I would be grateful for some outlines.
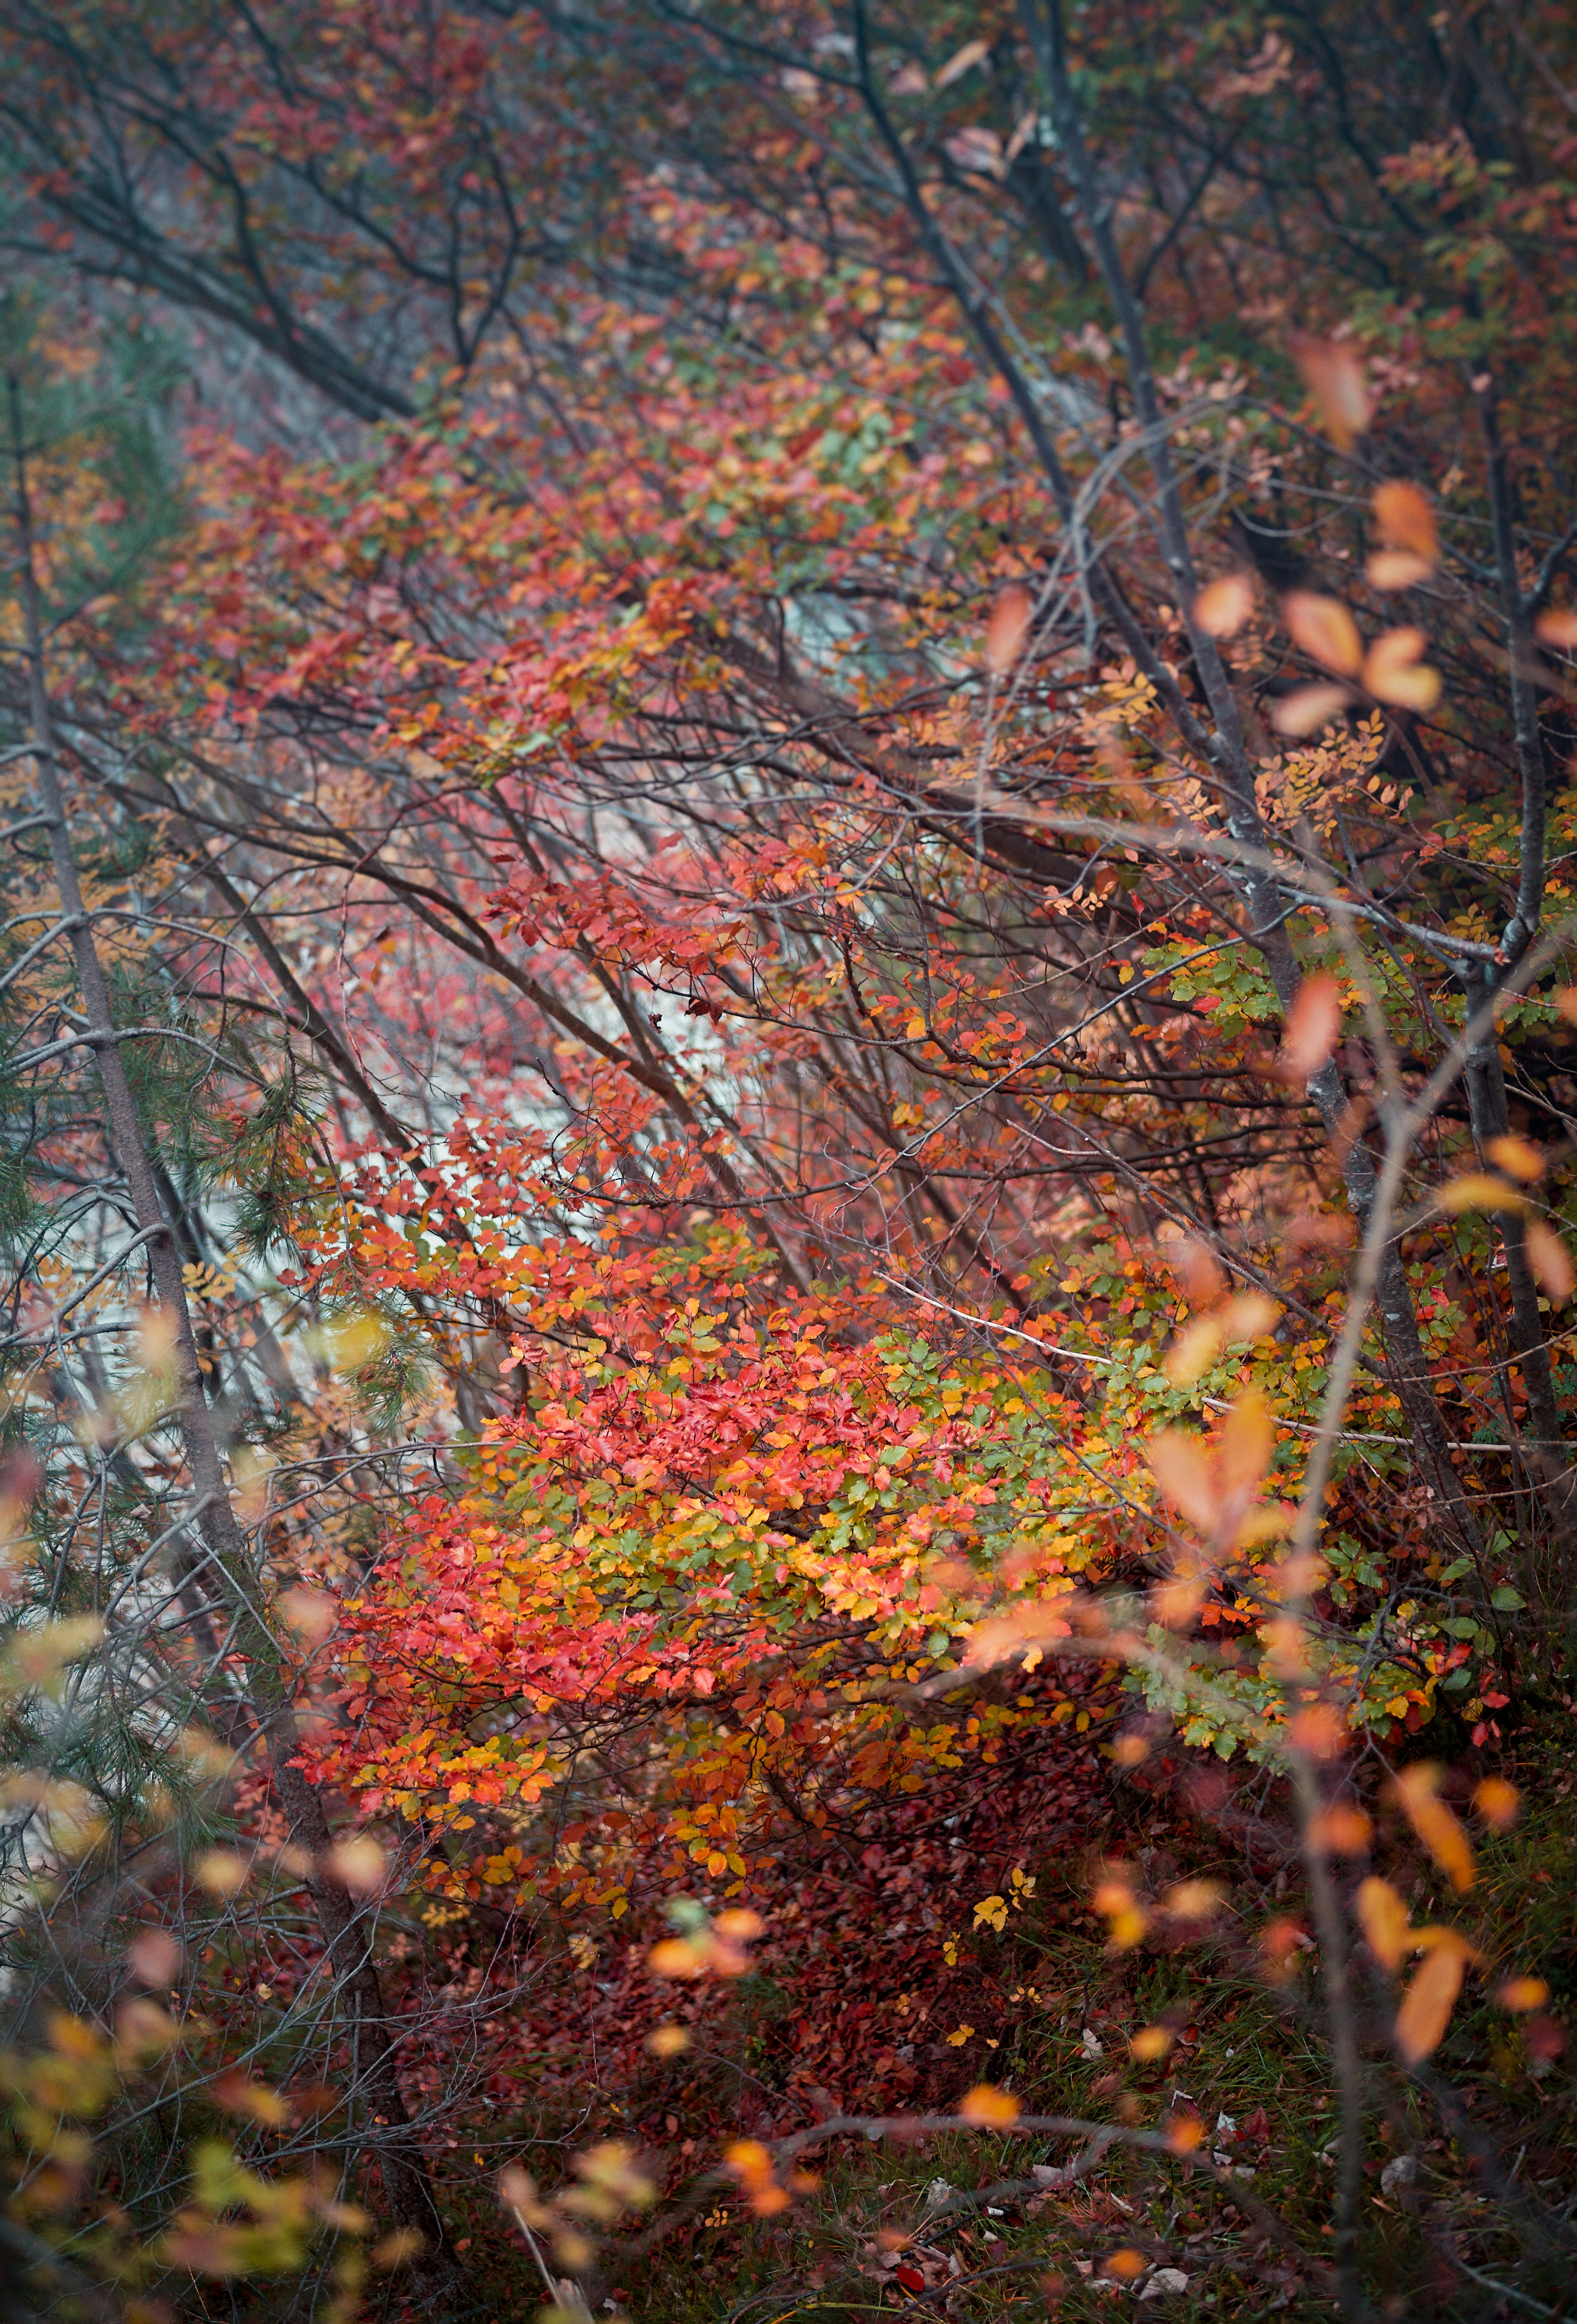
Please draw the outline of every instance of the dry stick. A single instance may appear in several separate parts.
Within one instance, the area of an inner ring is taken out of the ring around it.
[[[252,1600],[247,1546],[228,1495],[218,1440],[206,1398],[176,1241],[162,1208],[113,1017],[108,987],[75,864],[60,784],[44,669],[44,651],[18,380],[7,374],[33,758],[52,868],[67,926],[108,1117],[111,1142],[126,1180],[139,1231],[145,1238],[158,1299],[174,1325],[180,1425],[198,1505],[196,1522],[229,1602],[269,1748],[272,1776],[294,1841],[314,1862],[308,1882],[336,1977],[351,2006],[354,2077],[367,2092],[378,2132],[368,2140],[378,2158],[391,2219],[422,2236],[422,2253],[412,2267],[429,2292],[451,2293],[460,2280],[400,2087],[389,2019],[371,1953],[372,1923],[327,1872],[331,1838],[320,1794],[295,1762],[300,1743],[275,1644]]]

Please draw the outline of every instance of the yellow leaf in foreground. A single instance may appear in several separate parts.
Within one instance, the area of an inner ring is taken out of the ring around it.
[[[1367,1941],[1377,1960],[1388,1969],[1398,1967],[1407,1948],[1409,1920],[1406,1904],[1389,1883],[1378,1877],[1370,1877],[1360,1883],[1356,1900],[1358,1915]]]
[[[1472,1209],[1517,1212],[1526,1209],[1526,1197],[1499,1179],[1483,1173],[1468,1173],[1444,1185],[1434,1195],[1435,1207],[1452,1215]]]
[[[1428,1951],[1406,1988],[1395,2023],[1394,2038],[1398,2051],[1408,2063],[1418,2063],[1437,2047],[1445,2032],[1462,1985],[1466,1961],[1465,1954],[1453,1946],[1442,1945]]]
[[[1440,1770],[1428,1763],[1416,1763],[1397,1775],[1396,1790],[1420,1840],[1459,1891],[1465,1891],[1474,1881],[1472,1852],[1462,1827],[1448,1806],[1436,1796]]]

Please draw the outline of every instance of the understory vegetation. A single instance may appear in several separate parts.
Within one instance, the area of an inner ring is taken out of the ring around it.
[[[1025,0],[1016,8],[522,0],[0,0],[0,790],[6,890],[0,922],[0,2317],[130,2323],[821,2324],[872,2315],[1474,2319],[1568,2316],[1577,2225],[1574,2095],[1577,1283],[1577,24],[1542,0],[1442,7]]]

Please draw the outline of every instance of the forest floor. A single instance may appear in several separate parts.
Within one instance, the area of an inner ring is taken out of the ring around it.
[[[733,2188],[685,2206],[684,2184],[733,2136],[772,2136],[861,2102],[818,2087],[808,2103],[793,2065],[805,2024],[783,1938],[724,2000],[699,2055],[649,2064],[621,2113],[647,2153],[656,2127],[674,2231],[623,2275],[611,2249],[610,2291],[632,2324],[816,2324],[881,2315],[1110,2319],[1130,2301],[1159,2319],[1335,2313],[1330,2271],[1340,2119],[1323,2015],[1286,1926],[1308,1925],[1296,1858],[1277,1851],[1274,1818],[1246,1815],[1240,1803],[1266,1797],[1204,1766],[1162,1784],[1111,1780],[1095,1845],[1027,1862],[1035,1891],[1000,1931],[961,1914],[930,1982],[900,1990],[872,1953],[868,2043],[908,2087],[897,2111],[945,2110],[982,2080],[1012,2092],[1024,2113],[1075,2116],[1120,2134],[1198,2117],[1204,2132],[1194,2163],[1111,2143],[1065,2187],[1036,2181],[1079,2153],[1078,2142],[1028,2134],[837,2139],[814,2163],[819,2181],[777,2217],[753,2218]],[[1513,1832],[1479,1846],[1476,1884],[1458,1897],[1382,1824],[1378,1863],[1406,1895],[1415,1923],[1450,1921],[1482,1950],[1449,2031],[1421,2082],[1400,2072],[1374,1994],[1362,2043],[1367,2100],[1360,2214],[1362,2273],[1377,2318],[1568,2316],[1571,2307],[1577,2147],[1572,2061],[1557,2027],[1577,2000],[1577,1844],[1567,1753],[1543,1748],[1517,1769],[1525,1811]],[[1214,1878],[1225,1900],[1211,1923],[1114,1952],[1089,1905],[1093,1866],[1121,1858],[1158,1894],[1168,1880]],[[517,2324],[539,2307],[521,2262],[498,2255],[496,2213],[484,2226],[478,2187],[475,2241],[478,2323]],[[1546,2014],[1519,2019],[1494,2003],[1507,1975],[1542,1977],[1552,1989]],[[1268,1974],[1264,1931],[1280,1920],[1286,1974]],[[862,1971],[854,1945],[843,1979]]]

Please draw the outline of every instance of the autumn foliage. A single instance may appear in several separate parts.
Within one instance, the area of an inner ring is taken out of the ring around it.
[[[1366,2318],[1393,2278],[1445,2316],[1480,2261],[1549,2292],[1549,2222],[1507,2255],[1441,2227],[1443,2276],[1372,2256],[1363,2138],[1426,2101],[1499,2192],[1445,2070],[1469,2007],[1499,2009],[1536,2092],[1562,2050],[1546,1976],[1488,1906],[1479,1861],[1554,1797],[1572,1670],[1571,1153],[1577,1132],[1577,578],[1570,374],[1577,188],[1572,28],[1554,8],[1011,11],[432,9],[409,0],[3,10],[6,187],[29,281],[5,314],[13,519],[0,704],[16,872],[5,960],[9,1706],[23,1806],[15,1928],[71,1924],[69,2008],[44,2026],[50,1950],[18,1932],[18,2235],[108,2203],[71,2265],[183,2315],[337,2238],[332,2314],[387,2294],[456,2313],[474,2200],[558,2313],[581,2314],[631,2218],[676,2199],[626,2263],[740,2211],[789,2239],[841,2122],[929,2107],[930,2135],[1094,2140],[1012,2197],[1045,2209],[1108,2154],[1257,2203],[1177,2077],[1189,2015],[1075,2034],[1099,2123],[1008,2072],[1016,2028],[1083,1942],[1133,2011],[1152,1969],[1194,1954],[1315,2029],[1337,2112],[1329,2249],[1298,2250],[1282,2290]],[[70,2130],[187,2056],[229,2129],[200,2149],[186,2209]],[[115,2034],[127,1919],[195,1931]],[[1157,2225],[1047,2298],[1187,2275]],[[883,2301],[954,2297],[916,2223],[872,2259]],[[712,2043],[737,2077],[669,2105],[653,2078]],[[367,2182],[344,2201],[324,2159],[366,2133]]]

